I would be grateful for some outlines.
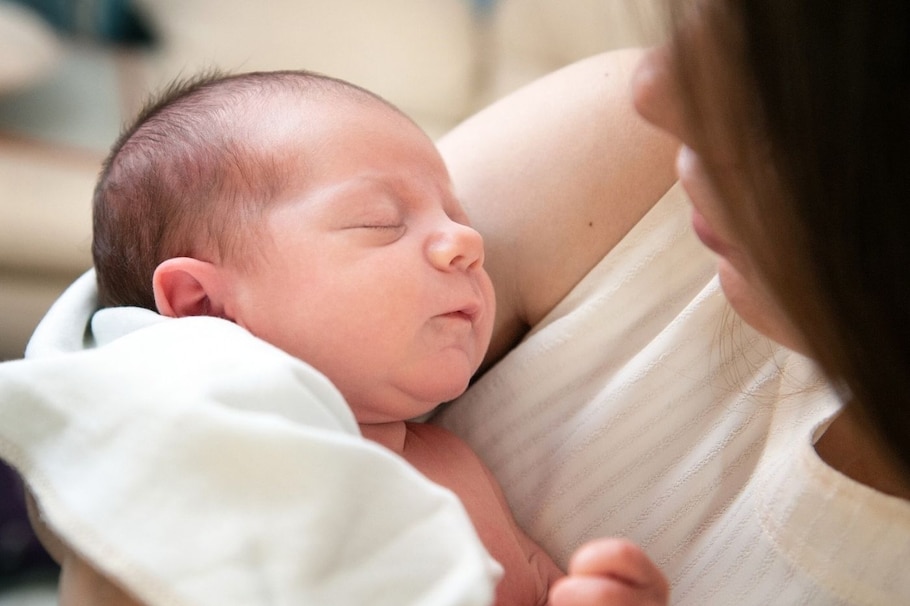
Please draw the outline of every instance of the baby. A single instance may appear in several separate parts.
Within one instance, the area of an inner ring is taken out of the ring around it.
[[[363,435],[398,454],[426,476],[460,496],[483,543],[506,572],[497,589],[497,605],[546,604],[549,590],[564,573],[518,528],[494,479],[476,455],[457,437],[437,427],[408,421],[461,394],[480,364],[492,333],[495,303],[492,283],[484,269],[484,245],[454,196],[446,169],[432,141],[405,115],[374,94],[339,80],[298,70],[205,77],[171,87],[117,142],[104,168],[95,194],[93,252],[102,306],[141,306],[171,317],[208,315],[227,319],[318,369],[335,384],[351,407]],[[553,604],[604,604],[610,595],[632,596],[639,603],[665,603],[666,589],[660,573],[640,551],[626,543],[605,540],[580,551],[569,573],[591,581],[554,591]]]

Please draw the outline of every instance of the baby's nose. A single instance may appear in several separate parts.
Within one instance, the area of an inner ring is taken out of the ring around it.
[[[433,265],[442,270],[459,270],[478,269],[483,266],[484,258],[484,250],[483,239],[479,232],[469,226],[454,222],[450,222],[445,228],[441,229],[432,237],[428,246],[428,255]]]

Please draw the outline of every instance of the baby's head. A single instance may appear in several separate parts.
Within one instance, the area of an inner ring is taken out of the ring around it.
[[[148,109],[114,147],[95,192],[93,252],[103,306],[140,305],[170,316],[213,315],[230,320],[324,372],[345,395],[361,423],[410,418],[461,392],[480,363],[490,338],[494,311],[493,289],[483,267],[483,245],[453,194],[447,171],[432,141],[409,118],[375,95],[342,81],[303,72],[273,72],[204,79],[174,88]]]
[[[93,255],[102,306],[137,306],[156,309],[152,289],[152,273],[163,260],[178,256],[244,259],[249,252],[243,244],[255,239],[256,220],[290,185],[297,167],[293,155],[307,150],[282,143],[282,108],[293,107],[291,99],[332,99],[388,105],[382,99],[350,83],[302,70],[230,75],[207,74],[173,84],[143,110],[115,144],[106,161],[94,195]]]

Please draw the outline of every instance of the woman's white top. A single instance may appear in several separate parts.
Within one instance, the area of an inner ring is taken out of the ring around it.
[[[616,535],[634,538],[663,569],[671,582],[671,602],[691,605],[804,604],[910,604],[910,503],[872,491],[827,467],[815,453],[812,443],[840,406],[808,360],[768,341],[737,319],[730,311],[715,276],[715,261],[690,232],[688,207],[679,188],[674,188],[518,347],[437,417],[435,421],[459,434],[482,456],[500,482],[520,524],[564,567],[579,544],[599,536]]]

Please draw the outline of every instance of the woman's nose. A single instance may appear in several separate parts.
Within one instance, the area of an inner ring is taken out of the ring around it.
[[[433,265],[443,271],[479,269],[483,266],[484,258],[484,250],[483,239],[479,232],[471,227],[448,219],[445,225],[439,228],[432,236],[428,244],[428,257]]]
[[[670,48],[665,45],[649,50],[639,62],[632,79],[632,96],[634,105],[639,114],[650,123],[678,138],[683,138],[683,123],[678,82],[671,68]]]

